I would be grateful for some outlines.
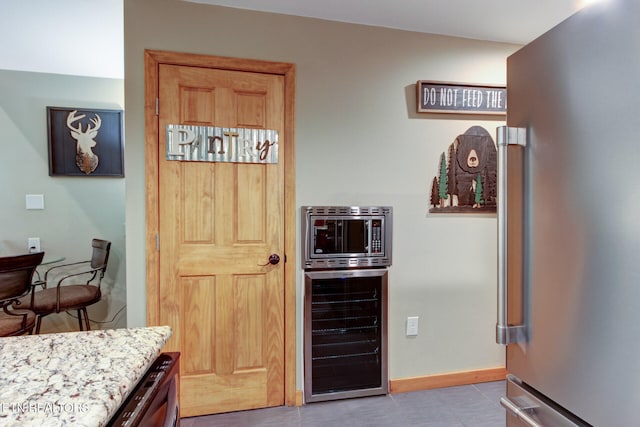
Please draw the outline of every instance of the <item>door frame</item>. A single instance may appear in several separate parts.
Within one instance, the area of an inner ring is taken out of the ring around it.
[[[146,325],[158,325],[160,317],[159,272],[159,173],[158,166],[159,156],[158,109],[157,102],[159,91],[159,64],[200,67],[281,75],[284,79],[284,113],[285,119],[283,140],[287,144],[280,161],[284,161],[284,243],[285,247],[284,266],[284,383],[284,405],[295,406],[299,403],[296,397],[296,263],[295,190],[295,151],[294,128],[295,96],[295,64],[186,53],[151,50],[145,50],[144,57],[145,66],[144,77],[145,168],[146,180],[145,188],[146,242]]]

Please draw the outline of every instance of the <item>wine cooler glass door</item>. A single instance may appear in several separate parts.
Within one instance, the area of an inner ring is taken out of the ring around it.
[[[309,402],[388,393],[387,364],[387,269],[306,272],[305,276],[305,400]]]

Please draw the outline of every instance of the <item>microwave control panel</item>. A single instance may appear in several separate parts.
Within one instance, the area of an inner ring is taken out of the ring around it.
[[[382,247],[382,220],[375,219],[371,221],[371,253],[381,253],[383,248]]]

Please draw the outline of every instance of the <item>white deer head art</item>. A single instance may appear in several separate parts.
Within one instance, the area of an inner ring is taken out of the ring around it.
[[[95,113],[95,118],[90,119],[94,126],[88,125],[86,131],[82,132],[82,124],[78,122],[77,127],[73,127],[72,124],[84,118],[85,114],[76,116],[77,110],[70,112],[67,118],[67,126],[73,139],[77,140],[76,153],[76,163],[80,170],[86,174],[91,174],[97,168],[98,162],[98,156],[93,153],[92,148],[97,144],[94,139],[97,135],[101,125],[101,119],[99,115]]]

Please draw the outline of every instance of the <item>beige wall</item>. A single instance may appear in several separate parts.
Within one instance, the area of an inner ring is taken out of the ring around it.
[[[144,48],[289,62],[297,65],[296,109],[296,168],[297,206],[333,204],[381,204],[394,206],[394,263],[390,271],[390,379],[503,366],[505,350],[494,343],[496,278],[496,225],[495,216],[436,216],[427,214],[431,182],[437,171],[439,156],[457,136],[476,124],[495,134],[495,127],[504,124],[500,118],[424,115],[415,114],[415,82],[421,79],[490,84],[505,84],[505,58],[519,46],[476,41],[273,14],[269,14],[168,0],[125,1],[125,76],[127,156],[127,245],[128,319],[130,327],[145,324],[145,299],[143,59]],[[420,316],[420,334],[409,339],[404,335],[406,316]],[[302,322],[301,272],[298,273],[298,325]],[[302,367],[299,359],[297,385],[302,386]],[[302,336],[298,327],[298,360],[301,355]]]
[[[2,199],[0,206],[0,255],[26,252],[28,237],[40,237],[42,250],[49,255],[61,255],[66,257],[65,263],[89,259],[91,255],[91,239],[95,237],[113,241],[107,274],[103,283],[103,300],[87,309],[92,321],[92,329],[126,327],[125,303],[126,299],[124,179],[99,177],[49,177],[46,106],[89,108],[120,109],[124,107],[124,80],[28,72],[0,70],[0,121],[2,154],[0,158],[0,184]],[[78,326],[76,319],[64,314],[47,316],[43,322],[42,332],[77,330]],[[45,210],[25,210],[25,194],[43,194],[45,203]]]

